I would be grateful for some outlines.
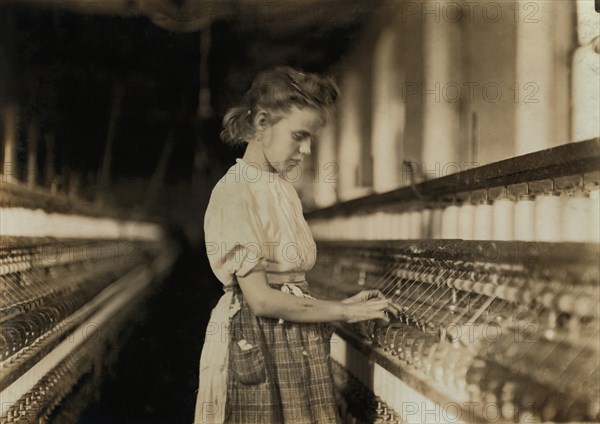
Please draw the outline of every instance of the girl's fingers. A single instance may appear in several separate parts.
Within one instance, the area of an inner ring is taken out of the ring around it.
[[[389,317],[388,316],[385,312],[386,311],[382,311],[378,314],[379,316],[377,317],[389,323],[390,321]]]
[[[382,292],[378,290],[375,290],[375,296],[373,297],[381,299],[386,299]]]
[[[392,306],[394,305],[388,304],[383,307],[382,312],[391,314],[392,315],[396,317],[400,316],[399,315],[399,313],[395,307]]]
[[[396,317],[400,316],[399,315],[399,311],[392,305],[389,305],[386,309],[387,311]]]
[[[396,317],[400,315],[401,311],[399,307],[397,306],[392,302],[390,302],[390,308],[393,309],[394,313]]]
[[[367,302],[368,303],[369,303],[376,307],[385,308],[391,305],[391,301],[388,300],[384,298],[385,299],[373,299]]]
[[[360,297],[361,297],[363,301],[367,301],[367,300],[371,299],[372,295],[371,296],[371,291],[367,290],[360,292]]]
[[[379,290],[375,289],[371,290],[365,290],[361,292],[361,296],[364,301],[370,300],[371,299],[378,298],[382,297],[382,296]]]
[[[382,311],[384,310],[390,313],[396,317],[398,317],[400,313],[400,311],[390,300],[386,299],[376,299],[378,300],[373,300],[369,301],[373,307],[374,308]]]
[[[383,298],[383,294],[377,289],[372,289],[374,290],[369,290],[370,297],[373,298]]]
[[[355,322],[372,319],[380,319],[388,323],[390,322],[390,314],[397,318],[400,314],[400,311],[392,301],[383,297],[379,297],[378,290],[371,290],[369,291],[365,291],[365,295],[375,294],[377,297],[360,303],[355,305],[356,311],[355,318],[350,322]]]

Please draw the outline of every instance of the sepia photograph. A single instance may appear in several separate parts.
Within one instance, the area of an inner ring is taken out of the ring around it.
[[[600,423],[600,0],[0,0],[0,424],[476,424]]]

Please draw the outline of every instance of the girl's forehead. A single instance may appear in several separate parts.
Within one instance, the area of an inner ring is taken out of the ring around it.
[[[306,108],[300,109],[295,106],[293,106],[289,113],[284,113],[280,123],[295,127],[294,129],[303,129],[309,131],[315,131],[322,126],[323,120],[322,114],[317,110],[310,108]]]

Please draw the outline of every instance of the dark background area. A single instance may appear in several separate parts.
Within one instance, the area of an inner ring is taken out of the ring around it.
[[[199,378],[199,362],[202,344],[211,309],[216,303],[222,292],[208,265],[203,249],[192,249],[188,246],[176,264],[170,277],[164,281],[147,306],[147,314],[139,325],[134,328],[127,344],[120,351],[117,362],[103,373],[103,379],[99,382],[97,399],[78,421],[87,424],[124,423],[154,424],[189,423],[193,421]]]
[[[216,20],[210,26],[210,47],[205,53],[207,75],[202,76],[210,91],[211,117],[200,117],[198,112],[201,78],[201,32],[172,32],[156,26],[145,17],[126,17],[82,14],[39,7],[3,6],[0,45],[2,56],[3,103],[19,102],[21,123],[36,118],[41,125],[40,164],[45,162],[45,140],[51,135],[55,140],[54,166],[66,182],[73,172],[82,176],[80,196],[92,201],[98,190],[98,179],[108,135],[111,116],[114,112],[114,139],[111,158],[111,205],[127,209],[143,202],[143,198],[128,191],[132,184],[149,180],[156,168],[169,136],[175,139],[164,179],[166,193],[173,185],[185,191],[195,178],[209,176],[214,180],[242,152],[219,144],[220,119],[228,107],[236,103],[260,70],[277,65],[290,65],[304,70],[330,73],[360,29],[360,22],[352,21],[343,25],[325,26],[310,19],[290,30],[279,30],[262,21],[246,22],[240,19]],[[26,153],[26,125],[21,125],[18,144],[20,169],[25,169]],[[163,216],[170,212],[155,208],[146,212]],[[197,161],[198,152],[207,160]],[[42,171],[37,182],[44,184]]]

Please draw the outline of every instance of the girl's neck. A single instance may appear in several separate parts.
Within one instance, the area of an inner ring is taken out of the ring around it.
[[[276,169],[271,166],[267,160],[258,142],[250,141],[248,145],[242,158],[242,160],[248,164],[253,166],[258,167],[264,172],[277,173]]]

